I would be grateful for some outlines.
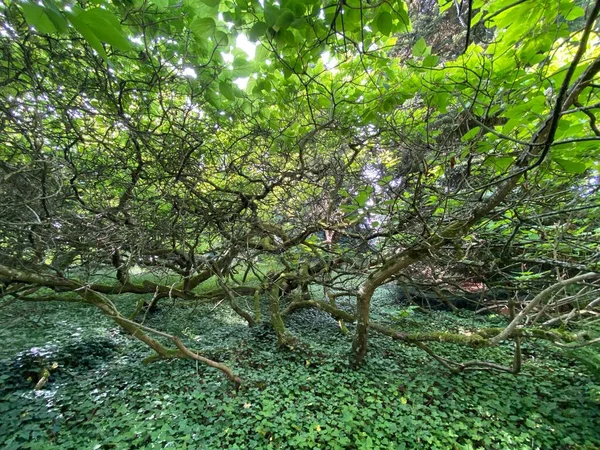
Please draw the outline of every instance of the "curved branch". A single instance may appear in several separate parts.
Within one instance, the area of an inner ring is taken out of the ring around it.
[[[497,345],[503,340],[513,335],[518,326],[523,320],[537,305],[546,300],[561,289],[569,285],[577,283],[586,280],[600,277],[600,274],[592,272],[591,272],[573,277],[566,280],[562,280],[545,289],[535,296],[533,300],[522,310],[515,317],[502,332],[490,340],[490,345]]]

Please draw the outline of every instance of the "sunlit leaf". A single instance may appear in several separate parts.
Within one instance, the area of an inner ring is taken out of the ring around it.
[[[259,40],[266,32],[268,28],[269,28],[265,22],[256,22],[252,27],[248,34],[250,40],[255,42]]]
[[[50,34],[56,32],[57,30],[51,19],[47,14],[45,8],[33,3],[24,3],[20,5],[23,11],[26,20],[28,24],[40,32]]]
[[[152,3],[156,5],[159,9],[164,9],[168,7],[169,5],[169,0],[152,0]]]
[[[583,163],[563,158],[552,158],[564,171],[568,173],[579,174],[584,173],[587,169],[587,165]]]
[[[119,50],[125,51],[129,49],[130,45],[122,29],[118,19],[114,14],[103,8],[95,8],[81,12],[77,17],[80,24],[88,27],[91,31],[100,41],[108,44]]]
[[[503,172],[507,170],[514,161],[516,159],[512,157],[490,157],[486,162],[486,164],[490,165],[495,168],[499,172]]]
[[[85,21],[81,20],[80,17],[73,14],[69,14],[68,16],[71,23],[75,28],[86,40],[89,44],[102,58],[107,59],[107,55],[102,43],[98,38],[92,31]]]
[[[223,81],[219,83],[219,90],[222,95],[227,99],[231,101],[235,100],[235,94],[234,96],[233,86],[228,82]]]
[[[292,23],[295,19],[295,15],[291,10],[287,9],[283,9],[277,18],[275,25],[275,29],[280,30],[284,30],[288,28]]]
[[[215,30],[216,26],[214,19],[210,18],[196,18],[190,23],[189,28],[196,36],[201,37],[207,37],[212,36]]]
[[[479,132],[480,131],[480,127],[478,126],[479,127],[475,127],[470,130],[461,137],[461,141],[465,142],[476,136]]]
[[[420,56],[424,56],[427,48],[426,42],[425,42],[424,38],[421,38],[417,40],[417,41],[413,46],[412,51],[413,55],[418,57]]]
[[[392,16],[388,11],[383,11],[377,16],[376,21],[377,28],[382,34],[387,36],[391,34],[392,26]]]

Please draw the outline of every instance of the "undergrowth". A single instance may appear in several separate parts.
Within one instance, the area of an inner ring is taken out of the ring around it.
[[[0,331],[0,449],[257,449],[392,449],[415,448],[460,449],[600,449],[600,401],[597,397],[598,379],[576,356],[532,340],[524,344],[525,368],[521,375],[479,373],[450,375],[422,352],[372,333],[367,365],[357,370],[351,369],[347,357],[352,335],[342,335],[336,322],[323,313],[309,310],[297,312],[286,321],[289,331],[301,339],[293,351],[276,351],[276,339],[266,325],[248,328],[240,318],[224,308],[176,306],[166,299],[157,313],[148,316],[148,325],[184,336],[188,345],[232,366],[245,382],[237,392],[218,371],[187,361],[168,361],[145,365],[140,362],[149,351],[94,310],[79,304],[15,304],[0,311],[3,327]],[[504,318],[439,312],[424,314],[398,304],[394,290],[383,288],[374,299],[374,318],[407,330],[468,330],[475,327],[502,325]],[[510,344],[496,348],[477,351],[455,347],[435,347],[443,356],[460,360],[476,358],[506,363],[510,361]],[[51,367],[51,379],[42,391],[33,391],[36,370]],[[135,298],[123,295],[114,300],[127,312],[135,308]],[[351,302],[340,301],[340,307],[352,308]]]

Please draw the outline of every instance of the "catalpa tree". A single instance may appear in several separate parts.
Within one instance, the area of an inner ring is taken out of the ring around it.
[[[598,244],[598,128],[600,51],[597,19],[600,3],[538,0],[405,3],[401,0],[365,1],[148,0],[6,2],[2,3],[0,260],[1,302],[71,302],[92,304],[155,352],[149,359],[188,358],[215,366],[237,383],[242,382],[232,368],[187,347],[183,338],[146,326],[143,319],[161,299],[231,308],[251,326],[269,323],[281,346],[292,346],[297,338],[286,330],[284,318],[300,309],[314,308],[337,319],[342,332],[353,331],[352,361],[361,365],[367,353],[369,333],[374,332],[422,349],[450,370],[491,369],[518,372],[521,338],[547,339],[560,346],[579,346],[599,342],[592,334],[555,329],[555,324],[597,314]],[[507,301],[508,324],[505,328],[409,334],[396,327],[370,320],[370,302],[376,288],[393,281],[433,286],[442,297],[450,285],[465,290],[459,278],[476,280],[484,294],[493,283],[525,287],[532,293],[524,302]],[[497,345],[506,340],[515,341],[513,364],[505,367],[485,361],[455,362],[436,355],[429,342],[480,347]],[[453,24],[451,34],[411,26],[411,19],[422,13]],[[111,299],[129,293],[140,299],[134,316],[125,316]]]

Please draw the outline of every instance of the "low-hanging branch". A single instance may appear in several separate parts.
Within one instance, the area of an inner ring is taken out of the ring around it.
[[[125,318],[121,316],[109,316],[118,323],[129,324],[142,330],[150,332],[159,336],[164,337],[172,341],[180,352],[169,350],[159,353],[154,357],[146,358],[146,362],[151,362],[160,359],[170,359],[175,358],[195,360],[217,369],[224,373],[230,381],[234,382],[238,386],[242,384],[242,379],[233,372],[233,370],[226,365],[212,360],[201,355],[197,352],[190,349],[184,345],[179,337],[166,333]]]
[[[497,346],[501,341],[523,338],[530,338],[547,340],[561,347],[578,347],[598,343],[600,339],[587,339],[587,335],[537,328],[524,328],[518,326],[528,312],[566,286],[599,277],[597,273],[588,273],[557,282],[539,294],[504,328],[486,328],[473,330],[468,333],[433,332],[408,333],[373,321],[369,321],[369,328],[393,339],[420,348],[446,367],[455,372],[470,370],[497,370],[515,372],[512,369],[481,361],[473,361],[462,363],[447,360],[434,353],[425,343],[440,343],[469,346],[475,348]],[[5,279],[12,277],[15,282],[28,283],[33,287],[45,287],[67,289],[80,297],[84,301],[97,307],[123,328],[156,352],[155,356],[147,360],[179,358],[196,360],[221,371],[238,386],[242,381],[228,366],[205,357],[187,348],[178,337],[136,322],[121,315],[114,304],[100,292],[96,292],[89,286],[47,275],[41,275],[22,270],[18,271],[0,265],[0,275]],[[280,312],[277,306],[273,311],[273,302],[278,300],[280,288],[273,286],[271,294],[272,314],[275,310],[275,324],[279,324],[279,332],[283,338],[288,337],[281,318],[301,309],[318,309],[345,323],[355,323],[357,319],[356,315],[341,309],[330,302],[301,299],[292,302]],[[26,301],[78,301],[74,298],[62,296],[21,296],[14,294],[15,298]],[[221,297],[235,301],[235,293],[232,287],[228,286],[225,279],[221,277]],[[169,349],[147,335],[145,331],[169,339],[177,349]],[[243,316],[248,316],[250,326],[255,322],[251,315],[244,312]],[[256,288],[252,294],[256,295]]]
[[[509,336],[513,335],[516,329],[529,313],[541,303],[549,299],[550,297],[561,289],[572,284],[595,278],[600,278],[600,274],[593,272],[591,272],[570,278],[566,280],[561,280],[542,291],[531,300],[524,309],[521,310],[501,333],[491,339],[491,344],[495,345],[505,339]]]

